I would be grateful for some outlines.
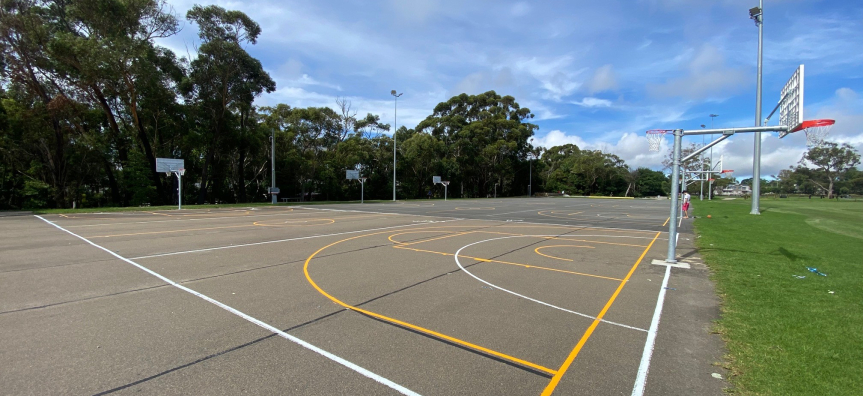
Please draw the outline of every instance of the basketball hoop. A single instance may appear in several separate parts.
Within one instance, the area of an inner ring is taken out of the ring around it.
[[[808,120],[803,122],[795,128],[788,132],[790,133],[802,130],[805,132],[807,140],[807,146],[812,147],[820,145],[824,140],[835,123],[835,120],[829,119],[820,119],[816,120]]]
[[[183,176],[185,173],[186,169],[184,168],[180,168],[178,171],[180,176]]]
[[[649,145],[649,150],[655,152],[660,150],[661,143],[664,138],[664,134],[672,132],[672,130],[647,130],[646,133]]]
[[[719,173],[721,173],[722,177],[731,178],[733,178],[733,174],[734,170],[723,170]]]

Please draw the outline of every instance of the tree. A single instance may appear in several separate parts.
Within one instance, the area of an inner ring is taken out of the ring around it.
[[[705,174],[695,172],[705,170],[709,168],[709,158],[697,156],[681,164],[681,178],[685,180],[688,184],[691,180],[702,179]],[[693,143],[688,146],[681,148],[680,159],[682,159],[699,149],[699,145]],[[663,163],[664,169],[672,170],[673,160],[673,149],[672,147]],[[685,185],[682,189],[686,189]]]
[[[814,166],[816,171],[810,178],[811,181],[826,191],[828,198],[832,198],[834,183],[840,180],[842,173],[852,168],[859,163],[861,158],[854,148],[846,143],[840,145],[833,142],[825,141],[818,145],[813,147],[808,150],[800,161],[800,165],[810,164]]]
[[[229,11],[217,6],[202,7],[197,5],[187,12],[187,18],[199,26],[199,36],[203,41],[196,59],[192,61],[190,74],[183,84],[183,91],[189,101],[197,107],[204,146],[204,162],[201,172],[201,185],[198,197],[199,205],[207,201],[207,192],[216,167],[217,155],[234,127],[237,117],[234,111],[238,112],[241,124],[250,111],[254,98],[264,92],[274,92],[275,84],[258,60],[249,55],[241,46],[245,43],[255,44],[258,36],[261,32],[260,26],[245,14],[239,11]],[[240,134],[245,134],[245,128],[240,128]],[[243,178],[237,184],[245,185]],[[244,177],[245,172],[241,171],[239,177]]]
[[[633,172],[635,175],[634,182],[634,197],[646,196],[663,195],[667,193],[664,190],[663,185],[668,182],[669,178],[664,175],[661,171],[656,171],[641,167]]]
[[[526,121],[534,116],[528,108],[522,108],[512,96],[501,96],[494,91],[490,91],[477,95],[461,94],[437,105],[433,113],[416,127],[417,133],[428,133],[442,142],[446,148],[444,170],[451,173],[441,175],[461,186],[460,191],[453,189],[453,195],[462,195],[466,185],[471,196],[484,196],[492,192],[494,184],[501,184],[505,188],[508,181],[512,190],[512,181],[505,177],[514,174],[515,164],[525,162],[529,148],[528,140],[538,127]]]

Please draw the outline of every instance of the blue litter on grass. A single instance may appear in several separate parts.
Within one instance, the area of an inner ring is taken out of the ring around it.
[[[825,276],[827,276],[827,274],[821,272],[816,268],[811,267],[807,267],[807,268],[809,271],[818,275]]]

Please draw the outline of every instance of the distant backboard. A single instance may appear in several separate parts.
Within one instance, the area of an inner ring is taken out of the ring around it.
[[[785,85],[780,94],[780,117],[779,121],[780,125],[788,126],[789,130],[793,130],[803,122],[804,79],[804,65],[800,65]]]
[[[163,158],[156,158],[156,172],[171,172],[178,171],[185,168],[183,159]]]
[[[441,183],[441,176],[433,176],[433,183],[436,184]]]
[[[359,178],[359,170],[346,170],[346,179],[349,180],[358,180]]]

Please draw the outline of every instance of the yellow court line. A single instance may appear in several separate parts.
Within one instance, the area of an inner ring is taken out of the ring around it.
[[[556,225],[526,225],[507,225],[507,227],[514,228],[554,228],[575,229],[579,229],[588,231],[592,231],[594,230],[606,232],[629,233],[653,233],[653,231],[634,230],[622,229],[624,230],[600,227],[591,227],[585,228],[584,226],[572,225],[574,226]]]
[[[320,252],[336,244],[350,240],[384,233],[392,231],[384,231],[375,233],[356,236],[334,242],[319,249],[307,258],[304,264],[304,273],[307,280],[317,291],[332,301],[344,307],[363,314],[383,320],[440,338],[476,350],[501,358],[544,372],[555,375],[556,371],[537,364],[508,355],[437,332],[415,325],[369,311],[347,304],[328,294],[315,283],[310,276],[308,270],[310,261]]]
[[[669,223],[670,217],[668,217],[665,222],[664,222],[662,226],[663,226],[667,225],[668,221]]]
[[[580,351],[611,306],[638,266],[662,232],[657,232],[654,238],[639,257],[626,276],[612,295],[603,308],[593,321],[569,355],[553,377],[542,393],[542,396],[550,396]]]
[[[442,236],[423,240],[408,243],[395,241],[388,238],[389,240],[398,244],[401,246],[406,246],[433,241],[447,238],[457,236],[465,235],[474,232],[470,231],[468,232],[460,232]]]
[[[252,224],[250,225],[243,225],[227,226],[217,227],[199,228],[193,229],[175,230],[163,231],[143,232],[139,233],[117,234],[110,235],[92,236],[86,238],[103,238],[125,236],[145,235],[158,234],[173,233],[195,231],[206,230],[223,229],[232,228],[253,227],[256,225]]]
[[[481,258],[464,255],[458,255],[461,257],[484,262],[490,262],[511,265],[520,266],[526,268],[534,268],[538,269],[571,274],[592,277],[617,281],[622,281],[621,279],[583,273],[563,270],[532,265],[510,262],[498,260]],[[450,256],[454,256],[454,254],[450,253],[441,252],[397,246],[392,246],[395,248],[430,253],[445,255]]]
[[[542,256],[554,259],[567,261],[571,262],[575,260],[569,259],[561,258],[545,254],[539,252],[540,249],[555,247],[577,247],[594,249],[594,247],[590,246],[568,245],[552,245],[550,246],[545,246],[537,247],[534,251],[538,254]]]
[[[446,233],[446,236],[457,232],[456,231],[438,230],[423,230],[421,231],[408,231],[391,234],[388,238],[388,240],[396,244],[404,244],[409,242],[404,242],[398,241],[393,239],[393,237],[401,235],[420,233]]]
[[[223,212],[218,213],[214,212],[206,213],[171,213],[149,212],[145,212],[153,215],[157,215],[169,217],[202,217],[215,215],[219,215],[220,213],[231,214],[224,217],[242,217],[250,215],[252,213],[249,210],[241,211],[228,210]],[[239,214],[235,213],[239,212]]]
[[[539,236],[535,236],[538,238],[543,238],[548,239],[568,241],[583,242],[612,245],[634,247],[645,247],[646,245],[627,244],[619,243],[608,242],[589,240],[577,239],[573,239],[566,237],[557,237]],[[500,232],[486,231],[473,231],[479,233],[485,233],[505,235],[512,235],[529,237],[530,235],[519,234],[513,233]]]
[[[283,224],[267,224],[263,221],[254,222],[253,225],[263,227],[277,227],[300,226],[314,226],[327,225],[335,223],[335,219],[318,218],[320,219],[297,220],[293,220],[294,222],[290,223],[287,221],[283,222]],[[305,223],[312,221],[324,221],[323,223],[307,224],[300,224],[299,222]]]

